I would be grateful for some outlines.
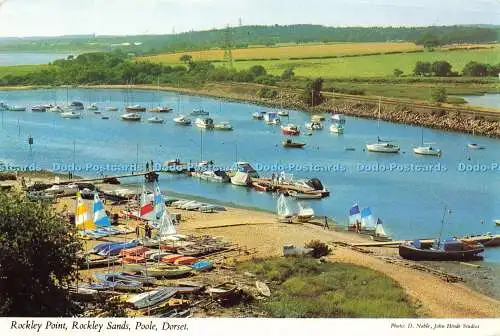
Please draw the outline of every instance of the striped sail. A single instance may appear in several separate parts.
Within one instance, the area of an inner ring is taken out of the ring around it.
[[[357,222],[361,221],[361,216],[358,204],[354,204],[349,211],[349,223],[350,225],[354,225]]]
[[[369,208],[363,208],[361,211],[361,227],[364,229],[374,229],[376,225],[375,219],[374,218],[371,212],[371,209]]]
[[[95,193],[94,198],[93,210],[94,218],[94,222],[96,226],[103,227],[107,227],[111,225],[109,218],[106,213],[104,206],[97,193]]]
[[[176,228],[172,220],[171,214],[168,211],[165,206],[164,204],[161,218],[158,230],[160,236],[165,237],[163,236],[173,235],[177,233]]]
[[[162,194],[158,185],[158,183],[155,188],[154,195],[154,211],[156,219],[161,219],[164,211],[165,211],[165,203],[164,198]]]
[[[143,191],[141,197],[141,201],[139,215],[143,218],[148,220],[152,220],[151,215],[154,209],[152,202],[148,200],[147,194],[144,185],[143,187]]]
[[[84,230],[92,230],[96,229],[96,227],[89,214],[88,209],[85,203],[81,197],[81,195],[78,191],[76,198],[77,197],[76,201],[77,201],[76,209],[75,214],[75,224],[77,228],[77,229]]]

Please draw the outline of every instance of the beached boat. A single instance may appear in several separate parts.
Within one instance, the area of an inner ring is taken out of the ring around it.
[[[155,107],[150,110],[151,112],[160,113],[168,113],[173,111],[173,109],[165,106],[158,106],[156,107]]]
[[[358,204],[354,204],[349,210],[349,218],[348,231],[352,231],[356,232],[360,234],[371,235],[375,235],[375,232],[377,223],[369,207],[364,208],[360,211]]]
[[[109,272],[105,273],[95,273],[94,276],[98,279],[104,281],[118,282],[119,281],[137,282],[150,285],[155,284],[156,278],[149,276],[140,275],[123,272]]]
[[[278,199],[277,202],[277,210],[278,220],[282,221],[291,222],[293,218],[297,213],[297,212],[295,208],[285,196],[284,194],[281,194]]]
[[[60,114],[61,118],[72,119],[80,119],[81,117],[81,113],[70,110],[71,111],[64,112]]]
[[[269,297],[271,294],[269,287],[263,282],[257,280],[255,283],[255,285],[258,291],[263,295],[267,297]]]
[[[195,270],[199,272],[211,270],[214,266],[213,263],[209,260],[201,260],[192,264],[191,267]]]
[[[311,121],[306,123],[305,124],[306,129],[315,131],[316,130],[322,130],[324,127],[322,123],[320,122],[315,121]]]
[[[178,117],[173,118],[173,121],[177,124],[185,126],[190,125],[191,125],[191,119],[188,118],[183,115],[176,116]]]
[[[136,113],[128,113],[120,116],[121,119],[125,121],[140,121],[142,117],[141,116],[140,114]]]
[[[392,241],[392,238],[386,234],[385,229],[384,231],[382,220],[379,218],[378,217],[374,234],[370,236],[371,239],[375,241],[385,242]]]
[[[302,222],[305,222],[310,220],[314,217],[315,213],[313,209],[305,203],[301,201],[300,200],[297,204],[298,208],[297,219]]]
[[[460,261],[477,260],[482,259],[481,253],[484,251],[484,245],[477,243],[466,243],[458,239],[445,240],[442,244],[438,240],[436,244],[429,248],[423,248],[420,240],[417,240],[404,243],[399,246],[399,254],[403,259],[417,260],[452,261]]]
[[[146,110],[146,108],[140,105],[128,105],[130,106],[126,106],[125,109],[128,112],[145,112]]]
[[[204,110],[205,109],[199,108],[201,109],[193,109],[191,113],[190,114],[190,115],[195,116],[208,116],[209,114],[209,112]]]
[[[286,148],[302,148],[306,145],[305,143],[295,142],[290,139],[288,139],[282,142],[282,146]]]
[[[195,125],[200,128],[205,129],[212,129],[214,128],[214,124],[213,119],[209,118],[197,118],[195,122]]]
[[[281,123],[281,121],[278,114],[275,112],[269,112],[264,115],[264,120],[266,124],[271,125],[280,125]]]
[[[344,127],[343,125],[338,123],[335,123],[331,125],[329,129],[331,133],[342,134],[344,133]]]
[[[214,299],[219,300],[223,300],[228,299],[233,295],[234,295],[237,289],[237,286],[233,284],[229,283],[224,283],[210,288],[209,288],[205,291]]]
[[[252,118],[256,120],[263,120],[266,113],[267,112],[255,112],[252,114]]]
[[[175,277],[179,277],[187,275],[192,272],[192,268],[187,266],[181,265],[176,266],[164,265],[160,265],[149,267],[141,271],[141,274],[158,278],[164,277],[165,278]]]
[[[272,191],[275,189],[273,185],[271,183],[263,182],[252,182],[252,187],[257,190],[259,191],[268,192]]]
[[[148,123],[153,123],[162,124],[166,121],[164,119],[157,116],[153,116],[155,117],[148,118]]]
[[[293,124],[289,124],[285,126],[280,127],[282,128],[282,132],[284,135],[291,136],[298,136],[300,133],[299,127]]]
[[[229,122],[224,122],[226,121],[222,122],[221,122],[214,125],[214,129],[219,130],[228,131],[232,131],[233,129],[232,124]]]
[[[126,302],[132,305],[135,309],[140,309],[156,305],[162,302],[167,300],[175,295],[178,291],[174,288],[168,287],[161,287],[157,289],[152,291],[142,293],[129,298]]]

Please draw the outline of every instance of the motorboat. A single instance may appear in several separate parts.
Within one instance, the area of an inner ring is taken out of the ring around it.
[[[424,145],[426,146],[421,146],[413,148],[413,152],[416,154],[423,155],[437,156],[441,156],[441,152],[442,153],[440,149],[432,147],[431,145]]]
[[[285,126],[280,127],[282,128],[282,132],[284,135],[291,136],[297,136],[300,134],[300,130],[299,127],[293,124],[289,124]]]
[[[204,110],[205,109],[199,108],[201,109],[193,109],[191,113],[189,113],[193,116],[205,116],[209,115],[209,112]]]
[[[87,108],[87,110],[96,111],[98,110],[98,108],[96,104],[94,103],[90,104]]]
[[[187,118],[183,115],[180,115],[174,118],[173,119],[176,124],[187,126],[187,125],[191,125],[191,119]]]
[[[269,192],[275,190],[275,188],[271,183],[265,182],[252,182],[251,184],[253,188],[257,190],[258,191]]]
[[[109,106],[111,107],[107,107],[107,111],[113,112],[118,111],[118,108],[117,107]]]
[[[47,107],[40,105],[35,105],[31,107],[31,111],[34,112],[46,112],[47,108]]]
[[[153,116],[155,117],[148,118],[148,122],[151,123],[163,124],[165,120],[164,119],[157,116]]]
[[[304,188],[307,192],[307,193],[311,192],[312,193],[321,193],[323,197],[327,196],[329,195],[329,191],[327,189],[318,178],[312,178],[308,180],[303,179],[297,180],[293,182],[294,185],[300,187]]]
[[[467,144],[467,146],[469,149],[477,150],[481,149],[485,149],[485,147],[481,145],[475,143],[471,143]]]
[[[125,121],[140,121],[141,119],[141,115],[137,113],[128,113],[120,116],[121,119]]]
[[[288,139],[282,142],[282,146],[286,148],[302,148],[306,145],[305,143],[295,142],[290,139]]]
[[[229,131],[233,130],[232,126],[230,122],[221,122],[214,125],[214,129],[219,130]]]
[[[209,118],[197,118],[195,122],[195,125],[200,128],[211,129],[215,128],[214,127],[214,124],[213,119]]]
[[[146,108],[140,105],[128,105],[130,106],[126,106],[125,109],[128,112],[145,112],[146,110]]]
[[[306,123],[305,124],[306,129],[311,130],[322,130],[323,128],[323,124],[320,122],[315,121],[311,121]]]
[[[269,112],[264,115],[264,120],[266,124],[271,125],[280,125],[281,123],[281,121],[278,114],[275,112]]]
[[[251,178],[249,174],[244,172],[238,171],[235,175],[231,177],[231,184],[238,186],[249,186],[251,183]]]
[[[252,114],[252,118],[256,120],[263,120],[266,113],[267,112],[255,112]]]
[[[343,134],[344,132],[344,127],[343,125],[338,123],[335,123],[331,125],[329,129],[330,129],[330,132],[338,134]]]
[[[252,178],[259,178],[259,175],[255,168],[251,166],[249,162],[241,161],[235,163],[235,169],[232,169],[232,173],[234,173],[233,175],[237,172],[242,172],[246,173]]]
[[[70,109],[73,110],[83,110],[84,108],[84,107],[83,103],[82,103],[78,101],[73,101],[69,106]]]
[[[153,108],[149,111],[153,112],[160,113],[166,113],[174,111],[172,110],[174,109],[164,106],[158,106]]]
[[[323,115],[314,115],[311,117],[311,121],[316,122],[320,122],[325,121],[325,116]]]
[[[320,199],[323,197],[321,193],[319,192],[310,192],[300,193],[294,190],[289,190],[288,193],[288,195],[296,199]]]
[[[193,177],[196,177],[202,180],[206,180],[206,181],[223,183],[231,181],[227,174],[223,171],[219,170],[213,171],[215,170],[207,170],[205,171],[200,171],[191,173]]]
[[[57,105],[55,106],[54,106],[48,109],[49,112],[53,112],[60,113],[64,112],[63,108]]]
[[[279,116],[283,116],[287,117],[289,116],[289,112],[285,110],[280,110],[278,113]]]
[[[74,119],[80,119],[81,117],[81,113],[71,110],[69,111],[63,112],[60,114],[61,118]]]
[[[401,150],[398,144],[394,144],[390,142],[379,141],[379,142],[372,144],[368,144],[366,145],[366,149],[371,152],[388,153],[397,153]]]

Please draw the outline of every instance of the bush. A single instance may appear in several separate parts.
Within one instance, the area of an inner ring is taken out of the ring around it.
[[[306,249],[307,248],[313,248],[312,255],[314,258],[318,258],[324,256],[326,256],[331,253],[331,250],[328,245],[318,240],[313,240],[305,244]]]

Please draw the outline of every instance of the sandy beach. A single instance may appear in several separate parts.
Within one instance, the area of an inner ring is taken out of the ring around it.
[[[214,213],[203,213],[169,208],[171,213],[181,214],[181,221],[178,226],[179,233],[187,234],[220,236],[249,250],[255,249],[255,253],[248,256],[243,256],[226,262],[251,258],[263,258],[282,255],[282,248],[284,244],[291,244],[302,247],[307,242],[314,239],[332,244],[332,242],[356,243],[365,242],[366,238],[349,232],[326,229],[322,226],[309,223],[279,223],[274,214],[253,210],[229,208],[225,211]],[[330,260],[350,263],[370,268],[388,276],[398,283],[417,304],[423,316],[456,318],[475,317],[500,317],[500,301],[494,299],[473,290],[461,282],[450,283],[435,275],[400,265],[384,261],[380,256],[396,257],[398,249],[390,248],[372,248],[373,255],[368,253],[362,253],[334,243],[333,253],[329,256]],[[66,198],[60,200],[56,206],[57,210],[67,209],[71,210],[74,205],[74,199]],[[112,213],[117,213],[125,207],[122,206],[105,206]],[[122,221],[131,226],[136,226],[137,222],[130,220]],[[98,242],[87,241],[88,249]],[[83,272],[84,276],[90,275],[93,270]],[[132,234],[126,238],[131,238],[136,235]]]

